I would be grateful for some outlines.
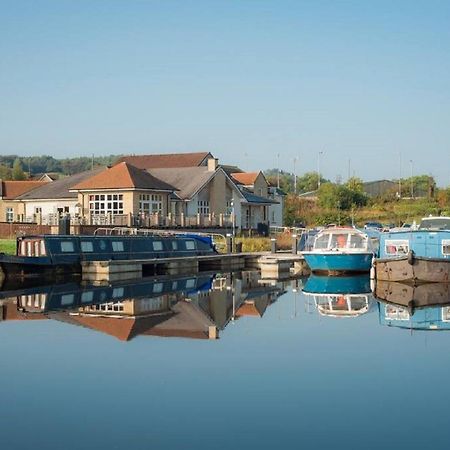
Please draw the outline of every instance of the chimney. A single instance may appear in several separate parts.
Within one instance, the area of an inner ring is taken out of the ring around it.
[[[208,172],[209,171],[215,171],[218,167],[218,159],[216,158],[209,158],[207,161]]]

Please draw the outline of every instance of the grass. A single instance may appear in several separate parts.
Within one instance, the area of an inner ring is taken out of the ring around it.
[[[255,252],[270,251],[271,247],[271,238],[267,237],[238,237],[235,242],[242,242],[242,252]],[[292,248],[292,239],[291,235],[287,234],[280,234],[276,236],[277,242],[277,249],[282,250],[287,250]]]
[[[0,253],[13,254],[17,253],[16,252],[16,240],[14,239],[0,239]]]

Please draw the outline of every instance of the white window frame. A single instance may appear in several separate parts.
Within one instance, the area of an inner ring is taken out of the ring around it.
[[[395,256],[404,256],[408,254],[410,248],[410,244],[409,240],[405,239],[404,240],[394,239],[388,239],[390,240],[385,240],[384,244],[385,246],[384,251],[386,255],[390,257]],[[396,250],[395,253],[388,252],[388,246],[395,246]],[[399,248],[400,248],[402,247],[406,248],[406,251],[399,252]]]
[[[14,222],[14,211],[13,207],[6,207],[5,212],[6,210],[6,222]]]
[[[139,194],[139,214],[162,214],[163,208],[163,196],[160,194]]]
[[[209,215],[210,213],[210,208],[209,201],[207,200],[198,200],[197,205],[197,212],[202,215]]]
[[[443,255],[446,256],[450,256],[450,239],[443,239],[441,242],[441,250]],[[444,251],[445,250],[447,251]]]
[[[390,305],[386,304],[388,305],[385,305],[385,318],[388,320],[402,321],[406,321],[410,320],[410,315],[409,311],[405,308],[400,306]],[[387,311],[390,309],[392,311]]]
[[[123,194],[89,194],[89,210],[91,215],[104,215],[108,214],[115,215],[124,215],[123,200]]]

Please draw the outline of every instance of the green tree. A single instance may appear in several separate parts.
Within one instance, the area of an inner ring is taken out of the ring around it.
[[[10,167],[7,166],[3,164],[0,164],[0,179],[5,180],[11,180],[12,178],[12,173]]]
[[[19,158],[16,158],[13,163],[12,176],[13,180],[25,180],[26,177],[20,160]]]

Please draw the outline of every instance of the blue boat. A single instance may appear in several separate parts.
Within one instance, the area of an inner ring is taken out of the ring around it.
[[[370,288],[370,280],[368,274],[358,274],[360,275],[332,277],[313,275],[309,277],[303,289],[304,295],[313,299],[316,308],[320,315],[338,318],[359,316],[368,312],[370,308],[372,296]]]
[[[159,258],[208,255],[216,253],[212,238],[206,236],[186,235],[177,234],[173,235],[154,235],[48,235],[26,236],[18,238],[16,255],[10,255],[0,254],[0,268],[5,277],[18,277],[23,278],[40,276],[71,275],[81,273],[81,262],[86,261],[127,260],[135,259],[148,260]]]
[[[347,227],[335,227],[322,230],[315,237],[312,250],[301,252],[312,272],[323,272],[331,274],[337,273],[356,272],[369,272],[371,267],[373,257],[375,252],[374,241],[369,235],[355,228]]]
[[[375,276],[376,281],[396,281],[413,283],[430,282],[450,282],[450,217],[428,217],[423,219],[416,230],[410,229],[406,231],[392,231],[381,235],[378,257],[374,262]]]

